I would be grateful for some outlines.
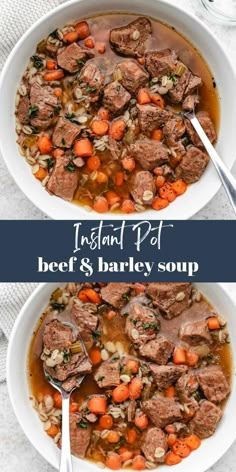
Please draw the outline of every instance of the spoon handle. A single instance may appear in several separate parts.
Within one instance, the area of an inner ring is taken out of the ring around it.
[[[69,419],[70,411],[69,413],[70,403],[70,394],[64,395],[66,394],[62,394],[62,440],[61,455],[60,468],[60,472],[72,472],[71,452],[70,441],[70,424]]]
[[[223,185],[233,208],[236,214],[236,181],[235,179],[224,163],[221,159],[213,146],[205,133],[196,116],[192,112],[185,115],[191,122],[192,125],[196,131],[208,153],[221,179]]]

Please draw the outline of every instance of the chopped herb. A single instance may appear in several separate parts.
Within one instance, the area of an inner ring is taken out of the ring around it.
[[[76,64],[80,65],[84,65],[86,63],[81,59],[79,59],[75,61],[78,63]]]
[[[83,80],[79,79],[78,80],[79,85],[81,85],[83,82]]]
[[[154,321],[152,322],[143,323],[142,325],[145,330],[152,328],[156,331],[160,331],[158,330],[160,329],[158,324],[156,324],[158,323]]]
[[[112,356],[112,361],[116,361],[120,359],[120,356],[118,355],[113,357]]]
[[[48,160],[47,158],[48,170],[49,170],[54,167],[54,159],[53,158],[49,158]]]
[[[51,305],[55,310],[62,311],[65,309],[65,304],[59,303],[53,302],[55,303],[51,303]]]
[[[96,92],[97,90],[97,88],[95,87],[86,86],[85,88],[85,92]]]
[[[134,323],[135,327],[138,321],[137,319],[132,319],[133,325]]]
[[[64,138],[63,137],[61,141],[63,146],[64,145],[66,144],[66,143]]]
[[[54,109],[55,114],[59,115],[57,114],[59,114],[62,107],[61,105],[56,105],[53,107]]]
[[[53,31],[50,35],[53,39],[59,39],[58,34],[58,30],[57,29]]]
[[[28,114],[30,119],[35,118],[37,116],[39,109],[39,107],[35,105],[31,105],[29,108],[29,112]]]
[[[128,292],[123,294],[122,293],[122,298],[125,299],[129,300],[130,297],[130,293]]]
[[[119,84],[116,88],[116,89],[119,93],[121,89],[121,86]]]
[[[172,72],[170,75],[170,78],[175,84],[178,80],[175,73]]]
[[[75,172],[76,168],[76,167],[72,161],[69,161],[64,167],[64,169],[68,170],[70,172]]]
[[[36,69],[40,69],[42,68],[44,63],[43,62],[42,58],[41,57],[37,55],[33,55],[32,57],[31,55],[31,59],[33,62],[34,66]]]
[[[69,361],[71,356],[70,357],[70,353],[66,352],[64,352],[63,356],[66,361]]]
[[[119,444],[114,447],[114,451],[116,451],[120,449],[120,444]]]
[[[78,123],[74,114],[72,113],[67,113],[66,112],[65,117],[73,123],[78,124]]]
[[[95,330],[93,331],[92,332],[92,336],[95,341],[98,337],[102,336],[101,335],[101,331]]]
[[[98,381],[101,382],[106,378],[103,376],[102,376],[98,378]]]
[[[38,128],[31,126],[32,132],[33,134],[37,134],[38,132]]]
[[[88,425],[87,427],[87,423],[86,423],[82,420],[81,420],[77,423],[76,423],[78,427],[82,428],[83,429],[87,429]]]

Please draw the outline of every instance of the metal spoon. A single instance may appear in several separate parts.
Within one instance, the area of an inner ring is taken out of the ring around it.
[[[62,386],[62,382],[56,380],[52,378],[44,367],[44,373],[47,380],[51,385],[61,393],[62,399],[62,445],[61,449],[60,472],[72,472],[71,450],[70,441],[70,422],[69,424],[70,416],[70,398],[71,394],[82,382],[85,376],[86,375],[82,375],[77,377],[76,385],[68,392],[64,390]],[[79,334],[77,326],[71,323],[67,322],[62,322],[63,325],[68,326],[72,329],[81,345],[83,352],[88,356],[83,340]]]
[[[224,187],[235,213],[236,213],[236,180],[223,162],[213,146],[207,136],[201,125],[194,112],[187,112],[183,115],[188,119],[189,119],[192,125],[197,133],[208,153],[216,169]]]

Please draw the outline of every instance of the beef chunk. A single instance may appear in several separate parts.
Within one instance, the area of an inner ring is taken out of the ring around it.
[[[30,102],[28,97],[26,96],[25,96],[20,99],[20,100],[17,111],[17,116],[21,124],[25,125],[29,123],[29,118]]]
[[[150,399],[142,402],[142,409],[147,415],[156,427],[162,428],[169,424],[171,424],[181,419],[182,415],[179,404],[175,400],[162,397],[153,397]]]
[[[126,325],[125,329],[128,336],[135,344],[141,345],[147,341],[152,339],[156,337],[156,333],[159,331],[160,323],[155,314],[151,309],[138,303],[134,303],[131,307],[129,314],[126,321]]]
[[[190,372],[181,376],[177,381],[175,386],[177,395],[178,395],[181,402],[189,407],[194,411],[198,410],[198,403],[192,395],[197,391],[199,385],[198,382],[197,378],[195,374],[191,372]]]
[[[230,392],[230,387],[222,370],[220,366],[211,366],[203,369],[199,372],[198,377],[199,383],[202,390],[206,398],[211,402],[218,403],[222,401],[227,397]]]
[[[198,76],[191,73],[189,81],[187,87],[186,87],[184,95],[186,96],[190,95],[195,92],[198,88],[202,86],[202,79]]]
[[[146,17],[141,17],[122,27],[116,28],[111,30],[110,35],[110,42],[115,51],[123,55],[127,56],[136,57],[140,57],[144,55],[146,42],[152,33],[152,29],[150,21]]]
[[[71,328],[63,324],[59,321],[55,319],[47,324],[46,325],[43,334],[43,343],[45,347],[51,351],[58,349],[61,350],[65,349],[71,346],[72,343],[76,341],[76,337]]]
[[[127,410],[128,423],[129,422],[133,422],[135,417],[136,408],[137,406],[137,402],[134,400],[130,400]]]
[[[139,162],[144,170],[152,170],[156,167],[168,162],[169,158],[166,146],[159,142],[156,142],[152,140],[140,139],[133,144],[129,147],[129,151],[131,156],[132,157]]]
[[[182,75],[177,79],[176,84],[170,91],[169,89],[168,95],[170,102],[176,104],[181,103],[183,100],[185,91],[190,79],[191,75],[191,73],[189,69],[182,62],[178,62],[178,66],[184,67],[184,71]]]
[[[56,195],[66,200],[72,201],[74,194],[78,184],[78,174],[75,172],[70,172],[64,167],[69,163],[69,159],[63,156],[56,159],[56,162],[53,170],[50,176],[47,186],[47,190],[51,193]]]
[[[167,363],[172,353],[174,348],[174,344],[163,336],[158,336],[157,338],[147,342],[147,343],[140,347],[140,353],[141,355],[150,359],[156,363],[160,365],[168,364]]]
[[[163,129],[163,135],[168,146],[171,147],[176,145],[176,141],[180,139],[183,135],[185,132],[185,125],[183,119],[180,117],[175,117],[166,122],[166,123]]]
[[[101,364],[98,368],[94,377],[97,383],[100,388],[107,388],[117,386],[120,384],[120,369],[119,362],[115,361],[106,361]]]
[[[198,320],[200,321],[191,322],[182,324],[180,328],[179,335],[182,341],[183,341],[191,345],[195,346],[199,344],[209,344],[213,341],[212,340],[209,329],[208,328],[207,321],[205,320]]]
[[[147,104],[143,105],[137,105],[138,113],[138,118],[140,127],[142,132],[145,133],[150,133],[155,129],[162,127],[172,116],[172,113],[166,110],[164,110],[157,106],[153,104]]]
[[[77,386],[80,386],[78,385],[77,384],[77,376],[72,376],[74,377],[70,377],[62,383],[62,388],[67,392],[71,392],[71,390]]]
[[[189,112],[190,112],[194,111],[195,107],[199,104],[199,97],[196,95],[189,95],[184,99],[182,107],[184,111]]]
[[[177,316],[185,310],[189,305],[192,288],[190,283],[167,283],[161,282],[159,283],[150,283],[147,288],[147,294],[152,298],[153,302],[163,313],[166,318],[170,319]]]
[[[71,73],[76,72],[79,70],[89,57],[93,57],[93,54],[82,48],[81,46],[74,42],[68,46],[63,49],[57,56],[57,62],[60,67]]]
[[[46,369],[51,376],[56,379],[62,382],[66,380],[70,377],[76,376],[89,373],[92,371],[92,365],[88,357],[82,352],[80,353],[72,354],[68,362],[64,362],[55,366],[54,368],[49,367],[44,363]]]
[[[105,78],[103,74],[100,71],[97,65],[90,62],[83,67],[81,71],[79,76],[80,84],[79,86],[82,91],[84,96],[88,97],[88,101],[93,102],[98,101],[101,92],[104,86]]]
[[[159,428],[153,427],[146,431],[142,437],[141,449],[145,456],[146,460],[156,463],[164,463],[165,455],[167,451],[168,447],[165,433]],[[163,451],[163,455],[160,454],[162,453],[161,448]]]
[[[61,147],[70,148],[72,145],[77,136],[79,135],[80,131],[80,127],[76,124],[72,123],[71,121],[67,120],[63,117],[60,117],[54,130],[52,139],[53,143],[54,146]]]
[[[31,125],[40,129],[43,130],[47,128],[51,125],[54,114],[54,108],[57,104],[57,99],[51,86],[44,86],[40,85],[36,82],[34,82],[31,87],[30,92],[30,100],[31,106],[37,107],[36,115],[30,119]]]
[[[110,83],[106,86],[104,90],[104,94],[103,103],[106,108],[114,114],[118,114],[122,113],[128,104],[131,98],[131,97],[130,93],[117,81],[113,81],[115,82]]]
[[[109,136],[109,148],[111,155],[114,160],[118,160],[120,158],[122,150],[121,147],[120,143],[116,141],[116,140]]]
[[[72,309],[73,316],[74,316],[78,325],[79,331],[81,336],[83,340],[86,344],[88,343],[90,348],[93,344],[93,333],[96,329],[98,324],[98,316],[95,314],[90,312],[86,307],[86,305],[79,305],[76,303],[74,303]]]
[[[129,298],[129,294],[132,287],[132,283],[117,283],[113,282],[115,283],[109,283],[104,287],[101,288],[101,296],[103,300],[116,308],[122,308],[125,303],[127,303],[127,299]]]
[[[181,375],[187,371],[187,367],[185,366],[163,365],[159,366],[155,364],[150,364],[150,368],[154,381],[156,384],[158,388],[158,390],[163,390],[174,384]]]
[[[118,75],[118,73],[122,75],[122,79],[119,79],[120,83],[131,93],[137,93],[138,89],[147,85],[149,77],[147,73],[135,61],[131,60],[126,60],[116,65],[114,70]]]
[[[198,112],[196,115],[202,127],[205,132],[211,143],[215,142],[217,138],[213,123],[212,122],[207,112]],[[191,122],[187,119],[186,118],[185,122],[187,134],[188,134],[190,139],[194,145],[194,146],[199,147],[204,149],[204,144],[203,146],[202,142],[192,126]]]
[[[169,75],[174,72],[177,58],[176,51],[168,49],[158,51],[151,51],[146,53],[145,58],[146,68],[153,78],[154,77],[160,78],[165,75]]]
[[[71,451],[73,455],[80,458],[84,458],[90,442],[91,434],[91,426],[87,423],[87,428],[83,428],[79,425],[84,423],[80,414],[76,413],[71,413],[70,416],[70,433]]]
[[[196,147],[190,147],[186,153],[183,157],[180,163],[176,168],[176,177],[184,180],[188,184],[194,183],[199,180],[205,169],[209,161],[209,156]]]
[[[190,427],[193,433],[195,433],[200,439],[204,439],[209,437],[213,435],[215,431],[222,416],[222,410],[213,403],[205,401],[201,403],[200,407],[193,418],[190,423]]]
[[[140,204],[151,205],[152,202],[154,198],[156,191],[156,189],[154,181],[152,174],[148,171],[139,171],[141,172],[137,172],[133,180],[132,185],[131,194],[134,200],[137,204]]]

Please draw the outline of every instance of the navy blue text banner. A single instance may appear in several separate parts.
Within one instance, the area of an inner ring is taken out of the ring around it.
[[[46,281],[81,281],[190,281],[213,282],[236,282],[236,238],[236,221],[137,221],[98,221],[0,221],[0,282]]]

